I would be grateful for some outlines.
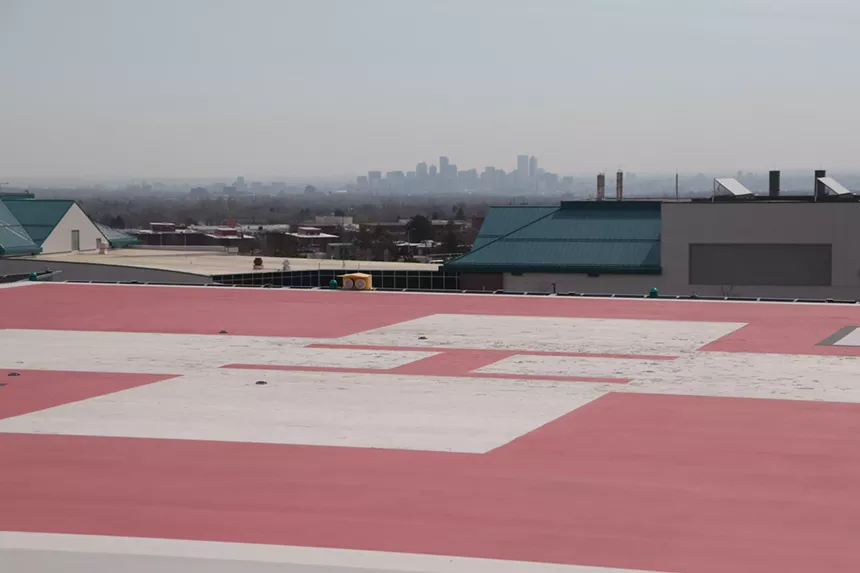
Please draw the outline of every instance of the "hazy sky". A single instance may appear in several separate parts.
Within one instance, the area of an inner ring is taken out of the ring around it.
[[[565,174],[623,167],[631,171],[787,169],[797,167],[860,168],[860,72],[860,2],[841,0],[289,0],[0,0],[0,179],[31,176],[304,176],[360,173],[372,169],[414,169],[414,163],[446,154],[462,168],[514,167],[517,152],[538,155],[542,167]]]

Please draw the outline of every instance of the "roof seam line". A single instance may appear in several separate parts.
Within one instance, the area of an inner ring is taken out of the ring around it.
[[[480,247],[450,261],[448,263],[453,263],[463,258],[471,255],[505,238],[542,220],[559,212],[562,208],[558,207],[545,215],[538,218],[491,241],[485,244]]]

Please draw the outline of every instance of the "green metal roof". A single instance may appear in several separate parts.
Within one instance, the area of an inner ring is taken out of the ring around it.
[[[71,200],[52,200],[17,198],[4,197],[2,201],[24,228],[35,243],[41,245],[75,202]]]
[[[474,244],[473,250],[505,235],[532,223],[537,220],[558,210],[556,206],[491,206]]]
[[[95,224],[108,241],[111,246],[117,248],[141,243],[138,239],[130,235],[121,232],[108,226],[96,222]]]
[[[553,272],[627,274],[657,274],[661,272],[660,259],[661,208],[660,202],[570,202],[551,208],[508,207],[491,209],[484,224],[492,232],[485,235],[483,226],[479,235],[487,240],[477,244],[471,252],[444,265],[444,270],[480,272]],[[511,229],[506,233],[493,237],[498,229]],[[527,221],[516,228],[510,228],[518,221]],[[518,214],[511,211],[516,209],[525,210]],[[499,221],[492,221],[499,213]]]
[[[0,255],[16,255],[37,254],[41,252],[41,248],[34,242],[23,226],[16,218],[3,201],[0,201]]]

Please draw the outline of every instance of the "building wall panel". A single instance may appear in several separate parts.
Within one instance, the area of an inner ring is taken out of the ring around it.
[[[107,245],[107,240],[101,232],[77,204],[73,204],[43,243],[42,250],[43,254],[68,252],[72,250],[72,230],[80,230],[80,251],[97,250],[97,239],[101,239]]]

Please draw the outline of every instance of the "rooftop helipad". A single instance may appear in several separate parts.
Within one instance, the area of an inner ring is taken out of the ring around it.
[[[859,571],[860,565],[860,374],[860,306],[542,297],[30,283],[0,290],[0,557],[23,571],[155,569],[169,565],[186,570],[339,572],[365,571],[605,573],[623,571],[671,573]]]

